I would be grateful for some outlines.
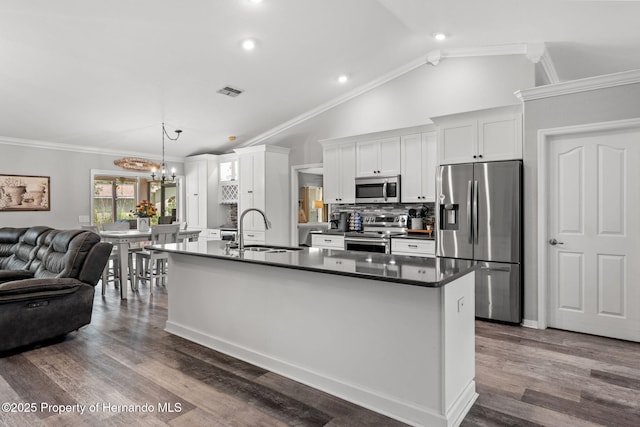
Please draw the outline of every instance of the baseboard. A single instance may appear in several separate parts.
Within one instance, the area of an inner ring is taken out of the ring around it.
[[[476,385],[475,381],[471,381],[460,395],[454,404],[452,405],[447,414],[447,419],[451,421],[447,424],[452,427],[456,427],[460,425],[478,397],[478,393],[476,393],[475,385]]]
[[[391,396],[334,378],[322,374],[269,356],[204,333],[174,322],[167,321],[165,330],[170,333],[247,362],[330,394],[350,402],[414,426],[450,427],[459,425],[477,397],[475,390],[475,382],[470,382],[446,416],[410,402],[401,401]]]
[[[539,326],[538,321],[534,320],[524,319],[523,320],[521,324],[524,328],[525,327],[536,329],[540,329]]]

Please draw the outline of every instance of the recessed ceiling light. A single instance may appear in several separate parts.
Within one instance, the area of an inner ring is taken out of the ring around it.
[[[432,36],[438,41],[442,41],[446,39],[447,38],[446,34],[442,33],[436,33]]]
[[[250,4],[251,3],[257,4],[262,2],[264,0],[249,0]]]
[[[255,41],[251,39],[247,39],[242,42],[242,48],[245,50],[250,51],[254,49],[256,45]]]
[[[340,75],[337,80],[338,80],[339,83],[346,83],[348,80],[348,76],[346,75]]]

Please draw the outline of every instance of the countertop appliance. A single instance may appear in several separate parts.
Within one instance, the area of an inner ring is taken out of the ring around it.
[[[362,178],[355,178],[355,193],[356,203],[400,203],[400,176]]]
[[[363,224],[363,230],[356,232],[349,232],[345,233],[345,250],[372,252],[390,254],[391,237],[407,234],[407,215],[391,215],[381,214],[379,215],[364,215],[362,220]]]
[[[437,206],[436,210],[437,256],[441,257],[474,260],[480,263],[480,268],[476,273],[476,317],[520,324],[522,316],[522,161],[501,161],[492,162],[440,166],[437,176]]]

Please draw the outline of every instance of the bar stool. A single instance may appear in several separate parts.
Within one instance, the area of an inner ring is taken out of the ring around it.
[[[114,282],[117,289],[118,285],[118,281],[122,273],[119,258],[118,246],[114,246],[107,267],[110,265],[114,266],[112,270],[113,274],[107,274],[107,279],[105,282],[103,273],[103,285],[110,281]],[[103,231],[122,231],[129,230],[129,224],[126,222],[115,222],[117,223],[106,224],[102,224]],[[128,258],[129,270],[124,274],[128,274],[129,280],[133,287],[134,282],[133,261],[133,252],[136,251],[129,248],[128,253]],[[102,291],[104,296],[105,287],[103,287]]]
[[[162,280],[162,285],[166,286],[168,255],[166,252],[162,252],[144,249],[136,253],[136,261],[135,284],[137,290],[140,280],[149,280],[149,285],[150,293],[152,293],[154,284],[157,286],[159,278]],[[151,227],[151,244],[156,244],[175,243],[179,241],[180,224],[172,224],[170,225],[158,225]]]

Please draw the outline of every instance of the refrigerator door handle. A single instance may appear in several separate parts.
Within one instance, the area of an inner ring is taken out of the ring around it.
[[[475,243],[478,243],[479,239],[479,232],[478,227],[479,229],[478,206],[478,181],[476,180],[474,181],[473,198],[473,211],[474,225],[474,229]]]
[[[472,198],[472,181],[468,181],[467,192],[467,223],[468,237],[468,241],[471,245],[473,242],[473,231],[471,227],[472,223],[472,216],[471,218],[472,212],[471,208]]]

